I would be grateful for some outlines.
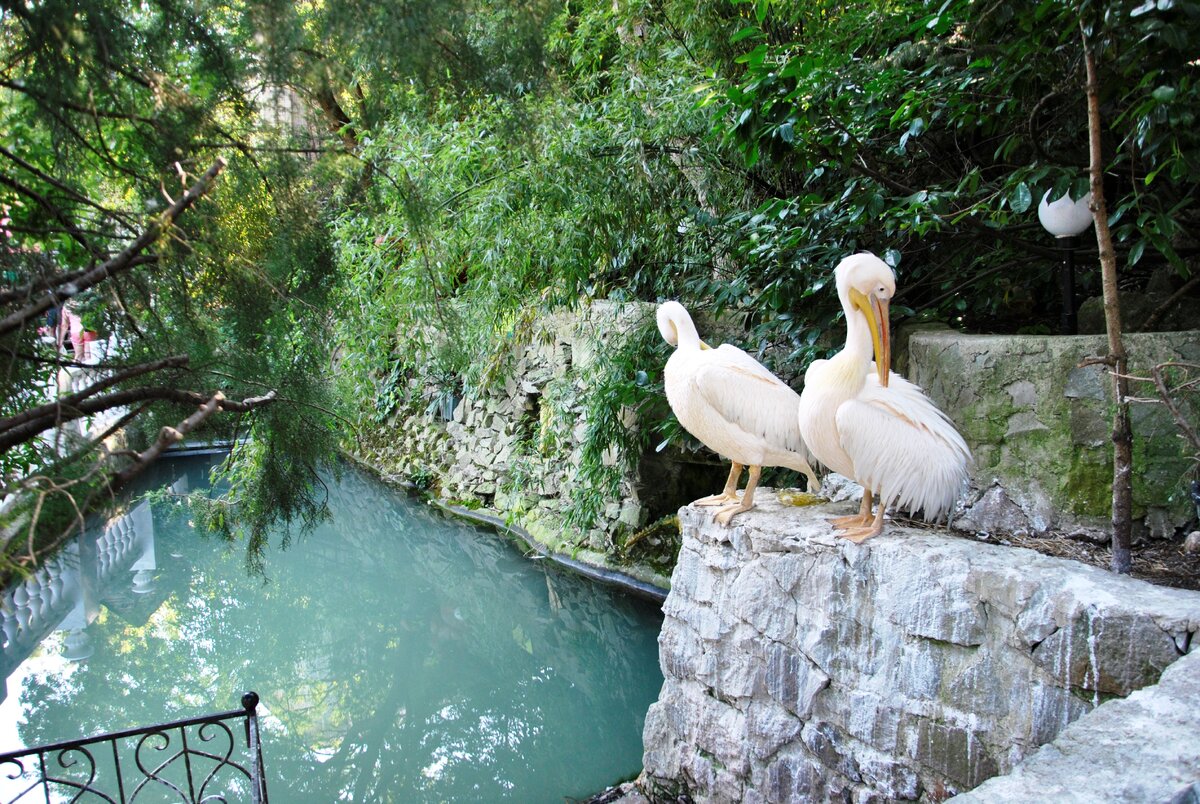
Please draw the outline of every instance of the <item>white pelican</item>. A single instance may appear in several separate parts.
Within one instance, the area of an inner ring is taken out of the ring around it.
[[[831,520],[841,535],[857,543],[881,533],[884,510],[890,505],[921,512],[930,522],[948,514],[967,481],[970,450],[946,415],[937,409],[921,389],[890,370],[890,336],[888,308],[895,291],[895,275],[887,264],[871,253],[860,253],[843,259],[835,269],[837,291],[846,315],[847,335],[845,348],[831,359],[814,361],[806,373],[799,414],[800,431],[817,461],[863,485],[864,491],[860,514]],[[871,512],[873,491],[879,494],[879,507],[873,518]]]
[[[805,473],[810,493],[820,486],[809,463],[810,455],[800,434],[797,418],[800,396],[747,353],[727,343],[714,350],[702,341],[688,312],[679,302],[669,301],[658,306],[657,327],[668,344],[677,347],[666,363],[664,374],[666,396],[671,407],[683,427],[706,446],[733,463],[723,492],[694,501],[695,506],[722,506],[713,519],[726,526],[734,515],[750,509],[763,466],[783,466]],[[743,496],[739,499],[736,492],[743,467],[749,467],[749,476]]]

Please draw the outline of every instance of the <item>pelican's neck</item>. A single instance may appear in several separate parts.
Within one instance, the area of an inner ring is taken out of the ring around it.
[[[683,350],[699,351],[701,347],[701,341],[698,331],[689,315],[685,314],[682,316],[674,319],[677,341],[676,348]]]
[[[847,295],[841,298],[847,327],[847,333],[845,346],[839,355],[845,355],[844,359],[862,363],[866,374],[868,365],[874,357],[873,344],[871,334],[865,315],[859,310],[851,305]]]

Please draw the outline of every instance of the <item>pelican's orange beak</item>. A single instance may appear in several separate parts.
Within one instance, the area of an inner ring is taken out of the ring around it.
[[[850,296],[852,304],[864,313],[871,334],[878,377],[881,385],[887,388],[890,375],[890,341],[889,300],[879,298],[873,293],[868,296],[851,287]]]
[[[711,350],[712,348],[707,343],[702,340],[700,342],[700,349],[703,350]]]

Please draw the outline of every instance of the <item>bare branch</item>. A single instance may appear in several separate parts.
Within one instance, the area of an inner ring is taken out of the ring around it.
[[[169,447],[183,440],[184,436],[196,428],[210,416],[221,408],[224,396],[218,391],[196,411],[174,427],[163,427],[157,440],[146,450],[138,455],[131,465],[114,476],[109,485],[114,490],[124,485],[143,471]]]
[[[10,417],[0,418],[0,433],[27,422],[47,416],[58,417],[64,408],[73,410],[86,399],[121,382],[145,374],[167,368],[179,368],[187,365],[189,359],[187,355],[175,355],[158,360],[128,367],[100,380],[81,391],[63,397],[47,404],[26,409]]]
[[[1163,317],[1173,307],[1190,291],[1200,284],[1200,275],[1196,275],[1189,280],[1151,313],[1136,331],[1141,332],[1150,331]]]
[[[61,423],[69,422],[114,408],[146,401],[164,401],[187,405],[204,403],[208,396],[197,392],[165,387],[140,387],[115,392],[87,399],[70,408],[58,405],[50,412],[11,428],[0,436],[0,452],[25,442]],[[275,393],[271,392],[264,396],[251,398],[242,401],[222,400],[222,409],[234,412],[247,412],[275,400]]]
[[[1169,364],[1160,364],[1151,369],[1155,386],[1163,402],[1174,418],[1178,427],[1197,453],[1200,453],[1200,437],[1179,406],[1167,387],[1163,374],[1164,368]]]
[[[169,208],[136,239],[118,254],[96,267],[88,270],[79,277],[70,293],[64,293],[68,298],[106,279],[130,268],[140,253],[154,243],[165,229],[172,225],[178,217],[209,189],[214,179],[226,165],[225,160],[219,157],[200,179],[174,204]],[[59,301],[48,295],[0,319],[0,337],[11,333],[30,320],[39,316]]]

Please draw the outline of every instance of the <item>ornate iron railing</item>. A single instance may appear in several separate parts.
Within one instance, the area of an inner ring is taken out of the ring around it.
[[[258,695],[250,691],[242,697],[242,709],[21,750],[0,756],[0,800],[8,802],[109,802],[113,804],[134,804],[138,802],[178,802],[182,804],[232,804],[236,802],[268,804],[257,715]],[[245,728],[237,729],[239,719]]]

